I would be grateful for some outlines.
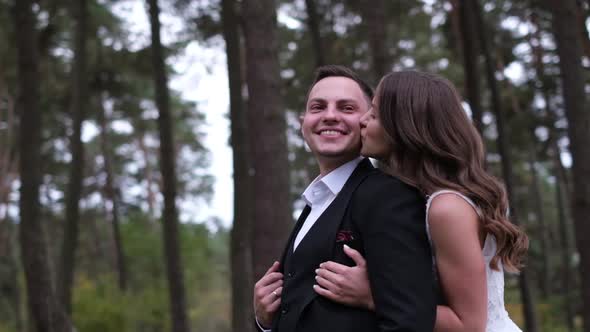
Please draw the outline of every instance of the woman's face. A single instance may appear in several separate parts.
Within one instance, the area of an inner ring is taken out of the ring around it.
[[[361,132],[361,139],[362,143],[361,154],[366,157],[371,157],[380,160],[387,160],[392,152],[392,142],[390,136],[387,134],[380,121],[378,111],[379,107],[378,103],[379,97],[377,93],[373,99],[371,109],[363,115],[360,120]]]

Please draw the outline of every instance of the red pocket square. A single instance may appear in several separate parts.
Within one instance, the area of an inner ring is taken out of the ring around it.
[[[348,230],[341,230],[337,233],[336,238],[336,242],[346,242],[354,240],[353,232]]]

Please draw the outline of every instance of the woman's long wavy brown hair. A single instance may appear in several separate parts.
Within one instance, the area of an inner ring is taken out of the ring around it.
[[[457,191],[467,196],[477,205],[481,212],[480,222],[484,232],[493,234],[497,242],[497,251],[489,266],[498,270],[498,260],[508,271],[518,271],[528,247],[528,238],[524,232],[509,221],[507,194],[502,184],[485,170],[484,165],[485,152],[482,138],[462,107],[461,99],[455,87],[448,80],[432,74],[414,71],[401,71],[386,75],[379,84],[377,92],[380,122],[392,140],[393,151],[387,163],[391,172],[406,182],[416,187],[426,195],[441,189],[449,189]]]

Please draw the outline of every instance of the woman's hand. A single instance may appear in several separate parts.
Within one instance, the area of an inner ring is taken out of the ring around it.
[[[355,262],[356,266],[352,267],[329,261],[322,263],[316,271],[316,279],[317,285],[314,285],[314,289],[318,294],[336,302],[347,305],[365,308],[370,310],[374,310],[374,305],[367,273],[366,262],[359,252],[344,244],[344,253],[348,256]]]

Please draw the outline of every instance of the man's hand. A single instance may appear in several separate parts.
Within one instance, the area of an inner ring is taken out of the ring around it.
[[[314,289],[318,294],[331,300],[342,304],[374,310],[374,305],[368,278],[365,260],[359,252],[345,245],[344,246],[344,252],[355,262],[356,266],[352,267],[333,262],[325,262],[320,264],[320,268],[316,270],[316,277],[317,285],[314,285]]]
[[[273,264],[261,279],[255,284],[254,291],[254,304],[255,314],[259,324],[266,328],[270,328],[274,314],[280,306],[283,280],[283,274],[278,271],[279,267],[279,263],[275,261]]]

